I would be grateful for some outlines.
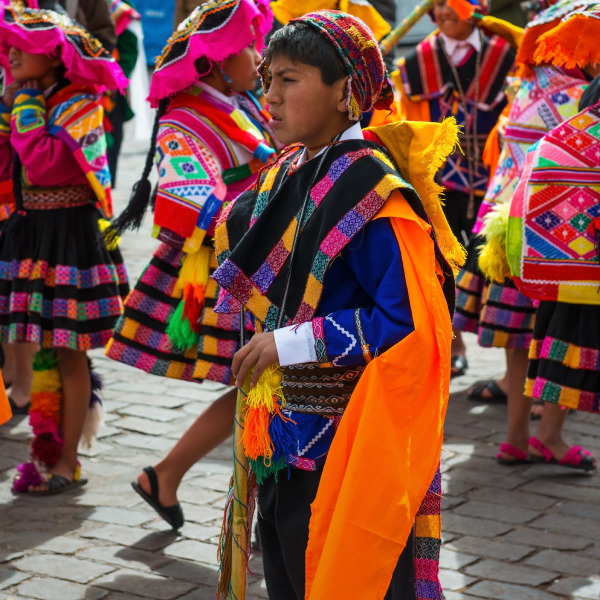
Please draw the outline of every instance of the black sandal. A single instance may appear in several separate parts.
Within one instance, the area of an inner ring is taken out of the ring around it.
[[[87,479],[79,477],[70,482],[66,477],[55,474],[50,474],[47,482],[46,483],[46,490],[38,491],[29,491],[29,495],[34,496],[45,496],[59,494],[71,489],[79,487],[87,483]]]
[[[184,525],[184,517],[182,509],[178,501],[177,504],[167,507],[162,506],[158,500],[159,494],[159,488],[158,479],[155,470],[151,465],[142,469],[147,475],[150,483],[151,491],[150,496],[143,490],[137,481],[131,483],[133,488],[159,515],[165,521],[176,531]]]
[[[8,398],[10,407],[13,415],[24,415],[28,414],[32,403],[28,402],[25,406],[18,406],[10,396]]]
[[[458,355],[451,358],[451,368],[457,369],[456,373],[451,370],[451,378],[461,376],[465,374],[468,367],[468,363],[466,357]]]
[[[507,395],[502,390],[495,380],[489,380],[487,381],[479,382],[471,389],[467,395],[468,400],[487,403],[507,404]],[[484,389],[488,391],[490,395],[488,396],[483,396]]]

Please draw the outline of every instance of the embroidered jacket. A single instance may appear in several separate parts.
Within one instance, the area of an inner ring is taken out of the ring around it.
[[[110,181],[106,157],[106,144],[102,122],[102,108],[93,88],[64,81],[58,83],[48,98],[38,90],[30,89],[21,91],[16,95],[9,123],[7,107],[0,106],[0,180],[11,179],[12,149],[16,150],[23,166],[22,176],[25,187],[59,187],[79,185],[90,185],[92,199],[95,195],[108,217],[112,211]]]
[[[579,69],[567,70],[563,68],[548,65],[531,68],[531,74],[523,80],[511,107],[505,131],[504,144],[496,170],[491,180],[483,202],[480,207],[473,233],[479,233],[483,225],[483,219],[496,203],[510,202],[513,196],[522,174],[528,149],[556,126],[577,113],[577,106],[583,92],[587,86],[587,81],[584,75]]]
[[[188,253],[198,250],[206,234],[212,235],[214,228],[211,224],[214,217],[218,215],[224,203],[236,197],[255,181],[255,174],[265,162],[257,158],[238,140],[246,141],[246,136],[264,145],[265,151],[261,157],[266,161],[274,151],[266,145],[272,143],[266,119],[250,95],[238,94],[228,97],[201,83],[175,96],[160,122],[156,148],[156,159],[159,177],[154,216],[154,237]],[[219,126],[221,119],[232,125],[229,131]]]
[[[515,53],[505,40],[497,36],[483,37],[482,42],[479,81],[475,80],[476,62],[476,51],[471,47],[456,69],[467,100],[468,115],[464,114],[451,68],[444,54],[439,34],[428,37],[403,59],[399,63],[400,77],[395,76],[397,87],[403,90],[405,96],[404,105],[421,104],[420,114],[416,117],[407,106],[409,119],[439,122],[450,116],[454,116],[459,124],[471,135],[473,131],[473,106],[477,103],[477,143],[480,150],[473,181],[476,195],[483,196],[487,188],[490,174],[482,161],[483,151],[488,135],[495,125],[506,103],[504,95],[505,77],[514,63]],[[448,158],[444,167],[438,174],[439,183],[448,189],[469,193],[469,167],[465,156],[458,148]],[[466,153],[464,134],[459,137],[463,149]]]

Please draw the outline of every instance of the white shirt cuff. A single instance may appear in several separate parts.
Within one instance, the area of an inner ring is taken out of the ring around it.
[[[294,325],[278,329],[274,331],[274,337],[279,359],[280,366],[285,366],[313,362],[317,362],[312,322],[308,321],[299,325]]]

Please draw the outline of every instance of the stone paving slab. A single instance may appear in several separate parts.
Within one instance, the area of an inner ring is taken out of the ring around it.
[[[105,434],[82,458],[83,472],[89,480],[88,486],[57,496],[41,498],[17,497],[10,492],[14,464],[26,459],[31,432],[26,418],[16,416],[0,430],[0,600],[213,600],[218,576],[216,554],[223,507],[232,468],[232,445],[230,439],[189,471],[179,491],[187,522],[178,534],[173,533],[129,486],[142,467],[155,463],[168,451],[190,422],[227,388],[219,384],[168,381],[108,360],[99,350],[90,355],[106,383],[104,397],[107,414]],[[475,381],[502,376],[505,363],[503,350],[478,348],[474,335],[466,335],[470,368],[466,376],[453,380],[446,422],[443,457],[443,538],[441,578],[448,600],[600,600],[600,478],[544,465],[501,467],[494,459],[506,430],[506,407],[468,401],[465,392]],[[150,218],[146,219],[139,233],[125,234],[121,247],[133,281],[139,275],[157,244],[150,236]],[[127,138],[115,195],[116,213],[121,211],[145,157],[145,145]],[[600,453],[600,417],[577,412],[569,416],[564,429],[569,440]],[[260,553],[252,557],[247,600],[267,599]]]

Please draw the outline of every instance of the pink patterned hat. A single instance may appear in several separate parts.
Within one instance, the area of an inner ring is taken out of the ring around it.
[[[114,58],[102,47],[101,43],[85,29],[71,20],[68,16],[49,10],[34,9],[14,3],[0,8],[3,14],[0,20],[0,53],[6,56],[10,47],[15,47],[29,53],[51,55],[60,49],[62,61],[66,70],[65,76],[74,83],[88,85],[95,85],[100,88],[117,89],[124,92],[129,82]]]
[[[237,54],[254,42],[257,50],[261,52],[264,45],[264,37],[270,30],[273,17],[267,0],[212,0],[195,9],[189,18],[184,21],[170,38],[161,55],[157,58],[155,71],[152,78],[148,100],[155,107],[162,98],[171,96],[195,83],[199,77],[194,62],[202,57],[218,63],[233,55]]]

